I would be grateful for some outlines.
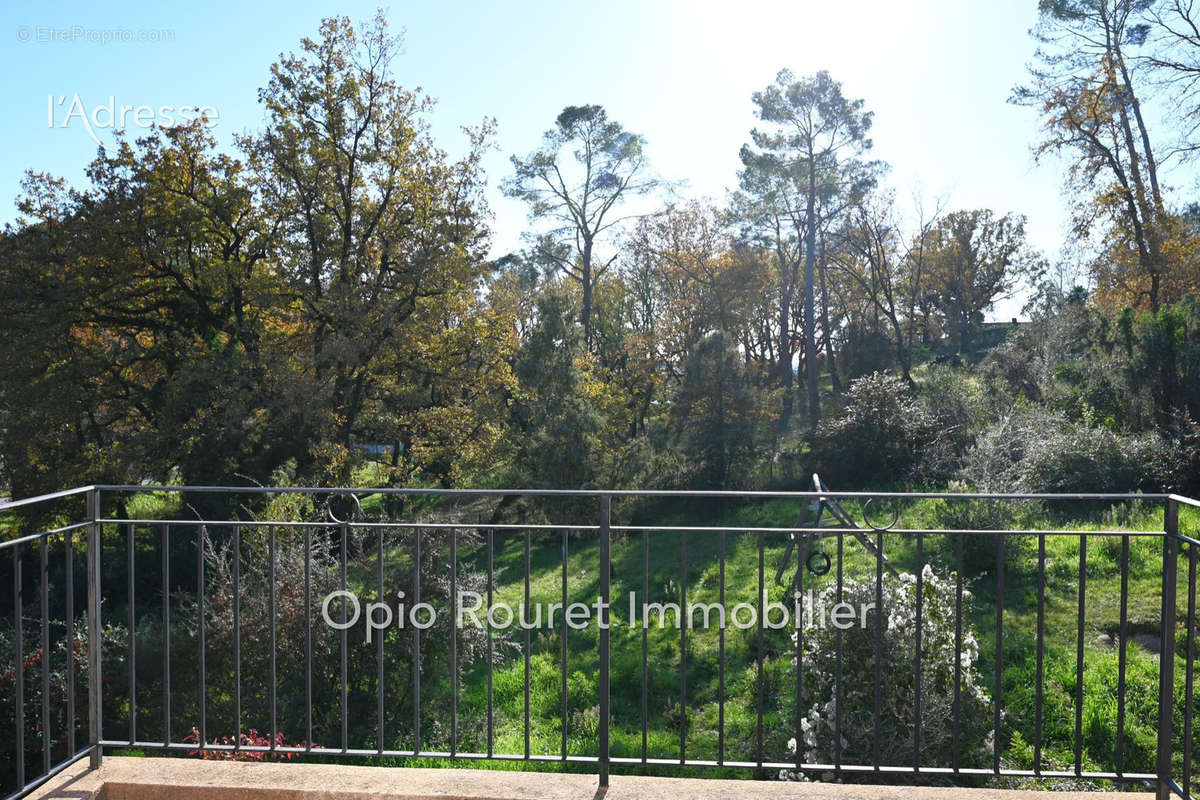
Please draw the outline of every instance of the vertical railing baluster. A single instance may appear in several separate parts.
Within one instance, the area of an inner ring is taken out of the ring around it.
[[[884,534],[880,529],[876,535],[875,584],[875,606],[876,618],[874,641],[874,705],[872,743],[872,766],[877,773],[881,767],[881,746],[882,678],[883,669],[882,654],[883,634],[887,619],[883,609],[883,580]]]
[[[494,754],[494,634],[491,622],[492,617],[491,612],[493,607],[495,578],[494,567],[494,529],[489,528],[487,532],[487,605],[488,609],[487,646],[487,755],[490,759]]]
[[[648,602],[649,568],[649,532],[643,529],[642,538],[642,611],[640,615],[642,627],[641,637],[642,651],[641,656],[642,678],[641,693],[641,720],[642,736],[641,748],[643,764],[648,761],[648,628],[645,617],[645,607]],[[719,718],[723,713],[723,658],[721,668],[719,708]],[[719,735],[721,726],[719,721]]]
[[[311,527],[303,526],[304,563],[305,650],[304,654],[305,676],[305,724],[306,736],[305,751],[311,752],[313,745],[313,726],[312,715],[313,693],[312,666],[312,603],[311,580]]]
[[[348,749],[349,738],[348,731],[348,632],[346,624],[348,620],[348,603],[344,593],[341,601],[341,628],[339,637],[340,647],[340,705],[341,749],[344,754]],[[348,525],[343,521],[339,526],[340,535],[339,576],[339,588],[343,593],[347,591],[347,571]]]
[[[205,633],[206,629],[205,600],[206,579],[205,574],[205,545],[207,537],[207,529],[204,524],[197,527],[197,623],[198,646],[198,667],[200,694],[199,727],[200,746],[202,750],[207,744],[206,732],[207,712],[206,659]]]
[[[100,611],[101,572],[100,568],[102,527],[100,522],[101,506],[99,489],[93,489],[86,494],[86,511],[89,521],[87,547],[87,593],[89,744],[91,748],[89,763],[90,769],[97,769],[101,766],[103,752],[100,744],[102,733],[102,699],[100,675],[101,665],[101,628]]]
[[[276,585],[276,525],[270,525],[268,529],[268,570],[269,668],[270,689],[269,694],[269,708],[271,735],[270,747],[273,752],[278,745],[277,692],[277,654]]]
[[[599,621],[599,705],[598,758],[599,786],[608,788],[610,769],[610,656],[609,605],[611,598],[611,495],[605,494],[600,496],[600,523],[599,527],[600,559],[601,617]]]
[[[1195,703],[1195,641],[1198,622],[1196,614],[1197,608],[1197,543],[1189,543],[1188,599],[1187,626],[1185,661],[1185,686],[1183,776],[1182,787],[1188,792],[1192,791],[1192,778],[1195,765],[1193,761],[1193,731]]]
[[[560,651],[560,750],[562,760],[566,760],[568,752],[568,631],[566,610],[568,606],[568,532],[565,528],[561,534],[561,552],[562,556],[561,577],[561,594],[562,612]]]
[[[995,643],[993,701],[993,774],[1000,774],[1001,735],[1001,721],[1003,697],[1003,626],[1005,553],[1006,537],[1002,534],[997,534],[996,563],[996,639]]]
[[[923,534],[918,532],[916,536],[916,584],[914,663],[914,764],[914,772],[918,772],[920,768],[922,709],[922,679],[923,613],[924,609],[923,600],[924,579],[923,574],[924,563]]]
[[[413,682],[414,746],[414,754],[420,754],[422,747],[421,710],[421,629],[414,626],[413,631]],[[414,530],[414,556],[413,601],[414,607],[421,602],[422,528],[417,526]]]
[[[163,657],[163,714],[164,748],[169,748],[171,741],[171,726],[170,635],[170,566],[169,541],[170,525],[164,523],[162,527],[161,552],[162,591]]]
[[[40,539],[40,599],[41,621],[40,633],[41,663],[40,673],[42,701],[41,706],[43,773],[49,773],[51,765],[50,707],[49,703],[50,687],[49,677],[50,661],[49,630],[49,605],[48,534]]]
[[[24,666],[25,657],[24,650],[22,576],[20,553],[21,545],[13,545],[13,597],[15,628],[14,634],[15,652],[15,671],[14,694],[15,750],[14,761],[16,768],[18,788],[23,789],[25,785],[25,746],[24,742],[25,710],[24,685],[25,681]]]
[[[679,737],[680,741],[679,764],[686,763],[687,721],[688,723],[687,704],[687,627],[685,619],[687,602],[687,533],[680,531],[680,610],[679,614],[680,630],[680,661],[679,670],[680,692],[680,723]]]
[[[377,753],[382,754],[385,748],[384,642],[386,637],[386,631],[382,628],[376,631],[377,639],[376,647],[377,715]],[[384,593],[384,539],[386,528],[381,525],[378,530],[377,545],[377,602],[385,604]],[[455,682],[457,678],[457,668],[455,648],[457,637],[452,618],[451,627],[452,673]],[[452,750],[455,730],[456,712],[452,717]],[[453,603],[455,583],[452,571],[451,584],[451,602]],[[456,695],[452,690],[452,703],[456,701]]]
[[[1178,504],[1172,497],[1166,501],[1164,521],[1161,617],[1159,695],[1159,714],[1156,773],[1157,777],[1156,788],[1158,800],[1169,800],[1172,794],[1172,756],[1173,734],[1175,629],[1176,622],[1178,535]]]
[[[804,614],[805,598],[803,590],[807,534],[799,535],[796,542],[797,569],[795,583],[795,590],[798,601],[799,617],[796,624],[795,655],[795,678],[796,682],[795,695],[795,763],[798,770],[802,767],[804,761],[805,745],[802,727],[802,722],[805,716],[803,704],[803,658],[805,621]],[[724,559],[722,559],[722,590],[721,603],[724,608]]]
[[[1042,766],[1044,676],[1045,582],[1046,548],[1045,532],[1038,533],[1036,650],[1035,685],[1035,723],[1033,768],[1035,775],[1040,775]]]
[[[759,530],[757,534],[758,559],[757,570],[757,597],[756,604],[758,608],[756,638],[756,752],[756,762],[761,769],[764,758],[764,733],[763,729],[764,717],[764,623],[763,618],[766,612],[765,603],[765,539],[763,531]]]
[[[136,741],[137,706],[136,683],[136,610],[135,587],[135,526],[130,522],[127,526],[127,607],[128,647],[127,660],[129,691],[129,746],[133,747]]]
[[[75,610],[74,580],[73,573],[74,537],[72,531],[68,531],[65,536],[65,543],[66,627],[65,632],[66,636],[67,668],[66,676],[67,686],[66,696],[68,725],[67,730],[67,748],[68,756],[73,758],[76,754],[76,717],[75,674],[76,669]]]
[[[726,530],[721,530],[719,534],[719,605],[722,610],[721,624],[718,633],[718,721],[717,764],[724,764],[725,748],[725,624],[724,611],[725,605],[726,551],[727,545]],[[645,759],[646,743],[645,721],[646,680],[644,675],[643,680],[643,756]],[[645,674],[646,648],[647,650],[645,623],[643,618],[643,670]],[[643,594],[646,595],[646,588],[644,583]]]
[[[458,612],[457,581],[458,549],[458,528],[451,528],[451,602],[452,621],[451,628],[451,666],[452,670],[451,691],[451,734],[450,751],[452,757],[456,755],[458,750],[458,704],[459,682],[458,654],[457,650],[459,637],[457,620]]]
[[[843,634],[840,625],[835,625],[835,663],[834,686],[835,710],[834,714],[833,761],[835,776],[840,777],[842,761],[842,734],[843,678]],[[843,599],[843,571],[844,539],[843,534],[839,532],[836,537],[837,547],[835,581],[836,603],[840,604]]]
[[[523,742],[524,756],[527,760],[531,756],[530,741],[530,687],[531,665],[531,630],[529,624],[529,616],[531,612],[531,528],[525,528],[523,560],[524,574],[524,596],[522,614],[523,644],[524,688],[523,692],[524,736]]]
[[[1087,535],[1081,535],[1079,567],[1076,654],[1076,665],[1074,747],[1074,770],[1076,775],[1081,775],[1083,766],[1083,723],[1084,677],[1085,630],[1086,612],[1086,595]]]
[[[1121,535],[1121,579],[1119,625],[1118,658],[1117,717],[1115,752],[1115,767],[1117,775],[1124,774],[1124,756],[1126,705],[1127,626],[1128,620],[1130,535]]]
[[[960,768],[961,700],[963,647],[964,553],[964,533],[955,533],[955,559],[956,563],[955,594],[955,644],[954,689],[952,712],[952,767],[956,774]]]
[[[241,552],[240,525],[234,524],[232,548],[233,566],[233,591],[234,677],[234,711],[235,731],[234,748],[235,752],[240,750],[242,737],[241,724],[241,630],[240,620],[241,604],[240,581],[240,558]]]

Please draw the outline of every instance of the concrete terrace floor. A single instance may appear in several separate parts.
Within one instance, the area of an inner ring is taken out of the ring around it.
[[[106,757],[101,769],[93,773],[82,760],[30,796],[39,800],[144,800],[151,797],[175,800],[408,800],[656,800],[723,800],[737,798],[781,800],[950,800],[957,797],[973,800],[1047,800],[1048,792],[977,789],[664,778],[614,775],[608,790],[599,789],[594,775],[447,769],[392,768],[314,764],[258,763],[172,759]],[[1051,792],[1052,800],[1148,800],[1150,793],[1107,793]]]

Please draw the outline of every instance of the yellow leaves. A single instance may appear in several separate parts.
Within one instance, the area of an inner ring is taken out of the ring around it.
[[[439,472],[449,469],[447,476],[451,483],[458,483],[463,477],[475,474],[494,466],[503,443],[504,428],[497,418],[491,418],[481,413],[485,409],[466,403],[415,410],[405,415],[402,421],[404,428],[411,432],[409,449],[404,455],[408,467],[417,476],[433,467]]]
[[[340,444],[324,440],[310,442],[309,453],[319,472],[324,485],[338,485],[338,481],[345,475],[352,455],[348,448]]]
[[[1115,311],[1125,308],[1148,309],[1151,305],[1151,297],[1156,296],[1160,304],[1175,302],[1190,293],[1200,291],[1200,233],[1195,222],[1179,215],[1168,215],[1158,223],[1155,233],[1159,242],[1159,258],[1157,262],[1137,250],[1133,231],[1129,230],[1127,218],[1120,215],[1119,211],[1112,215],[1110,226],[1101,242],[1101,249],[1089,266],[1095,287],[1092,300],[1098,305]],[[1117,206],[1123,201],[1114,197],[1109,202]]]

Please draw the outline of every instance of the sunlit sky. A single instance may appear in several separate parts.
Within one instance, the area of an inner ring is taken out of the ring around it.
[[[490,116],[498,121],[497,149],[486,158],[496,254],[517,249],[526,223],[523,205],[500,196],[497,185],[509,172],[508,156],[533,149],[564,105],[598,103],[629,129],[645,135],[654,169],[665,178],[684,181],[680,194],[722,200],[736,184],[737,151],[755,122],[750,94],[770,83],[782,66],[800,75],[826,68],[875,113],[874,156],[892,164],[889,181],[903,210],[911,210],[913,194],[957,208],[985,207],[1027,215],[1030,240],[1053,258],[1064,240],[1066,219],[1059,164],[1034,165],[1029,147],[1038,134],[1034,111],[1006,103],[1012,86],[1022,80],[1034,46],[1027,32],[1035,20],[1035,0],[919,0],[687,2],[683,0],[604,0],[600,2],[423,2],[384,4],[391,25],[405,32],[405,53],[394,63],[398,79],[407,86],[419,86],[439,101],[431,119],[438,142],[453,153],[464,149],[459,127]],[[50,128],[48,97],[79,97],[88,108],[115,99],[115,105],[213,106],[219,113],[215,134],[224,143],[263,124],[257,94],[279,53],[296,49],[301,36],[314,35],[322,17],[337,13],[360,21],[372,17],[378,2],[299,0],[186,3],[132,2],[119,4],[8,1],[0,12],[0,67],[7,76],[0,133],[0,219],[12,219],[21,176],[28,169],[47,171],[79,182],[97,147],[81,124]],[[143,30],[164,41],[85,41],[115,29],[135,39]],[[997,318],[1017,313],[1019,302],[998,306]],[[43,41],[58,34],[73,41]]]

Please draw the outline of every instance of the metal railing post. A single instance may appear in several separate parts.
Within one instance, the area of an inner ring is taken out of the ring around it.
[[[101,690],[100,560],[101,530],[100,517],[101,513],[99,488],[88,492],[86,500],[86,513],[89,521],[87,547],[87,608],[88,630],[88,687],[90,767],[97,770],[102,763],[101,730],[102,699]]]
[[[599,736],[598,749],[599,787],[608,787],[610,774],[610,634],[609,625],[610,621],[609,606],[611,599],[611,497],[607,494],[600,496],[600,577],[601,609],[599,624],[600,661],[599,666]]]
[[[1157,747],[1157,779],[1156,792],[1158,800],[1168,800],[1173,794],[1172,760],[1175,639],[1177,588],[1178,526],[1178,503],[1173,499],[1167,499],[1164,520],[1163,568],[1159,694],[1159,731]]]

